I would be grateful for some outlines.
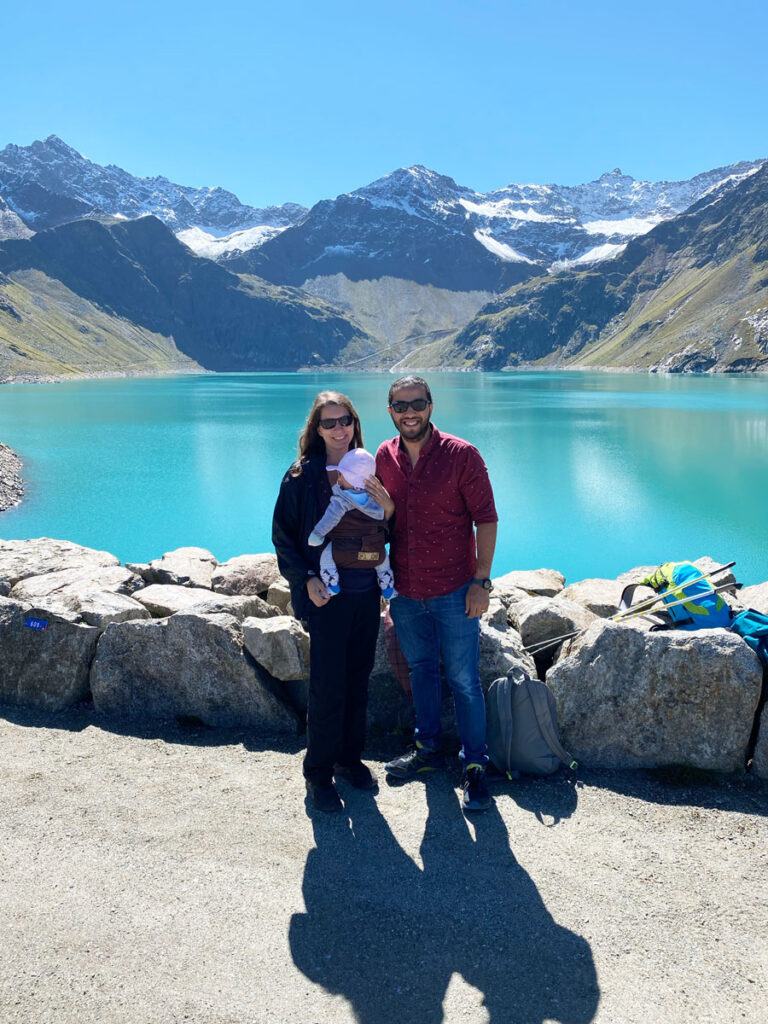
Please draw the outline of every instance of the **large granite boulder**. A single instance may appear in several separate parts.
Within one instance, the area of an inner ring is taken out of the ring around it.
[[[265,619],[280,615],[280,609],[276,606],[268,603],[258,595],[232,595],[209,593],[208,597],[194,602],[187,611],[192,611],[196,614],[231,614],[241,622],[250,617]]]
[[[608,618],[617,612],[622,593],[628,582],[599,578],[591,578],[575,582],[564,588],[562,592],[562,597],[569,601],[582,606],[594,615],[603,618]],[[638,602],[644,598],[653,596],[653,592],[649,587],[638,591],[633,601]]]
[[[69,542],[47,538],[37,538],[28,540],[0,540],[0,578],[6,579],[12,588],[21,580],[67,569],[81,569],[94,566],[120,566],[120,559],[105,551],[99,551]]]
[[[483,614],[482,619],[487,625],[499,629],[505,629],[509,622],[509,620],[507,608],[499,596],[494,595],[490,597],[488,610]]]
[[[711,574],[713,585],[718,586],[736,582],[736,576],[731,568],[721,572],[714,572],[726,563],[715,560],[708,556],[703,556],[694,560],[693,564],[700,569],[702,573]]]
[[[110,623],[134,620],[150,619],[151,615],[146,607],[132,598],[123,594],[106,591],[90,590],[79,594],[75,593],[59,595],[54,598],[44,600],[45,607],[53,607],[61,612],[67,610],[73,613],[77,619],[102,630]]]
[[[526,649],[536,645],[536,653],[546,654],[548,658],[553,657],[563,638],[577,631],[582,631],[597,619],[596,615],[581,605],[562,597],[551,598],[541,597],[529,597],[509,606],[508,615],[510,623],[519,633]],[[551,644],[545,648],[542,644]]]
[[[485,691],[495,679],[506,676],[513,667],[519,666],[534,678],[538,675],[534,659],[523,650],[523,644],[519,633],[509,625],[499,628],[489,624],[481,618],[479,644],[480,648],[479,673],[482,687]]]
[[[278,607],[282,614],[293,615],[293,610],[291,599],[290,587],[287,580],[281,576],[270,585],[268,589],[266,599],[269,604]]]
[[[252,728],[265,735],[294,734],[297,727],[296,715],[273,693],[269,682],[245,652],[241,626],[234,617],[226,615],[205,616],[179,613],[168,618],[147,622],[128,622],[109,625],[101,637],[91,672],[91,687],[97,712],[129,718],[164,719],[185,716],[195,717],[211,726]]]
[[[281,577],[277,564],[277,557],[273,554],[257,554],[255,555],[243,555],[232,558],[218,566],[212,577],[212,589],[219,593],[232,594],[263,595],[267,593],[270,586]]]
[[[146,582],[153,584],[172,585],[211,589],[212,576],[218,565],[216,558],[209,550],[197,547],[183,547],[166,553],[159,559],[154,559],[147,565],[130,566],[139,572]]]
[[[0,702],[14,705],[40,708],[49,711],[58,711],[84,700],[89,696],[89,671],[100,631],[90,626],[74,623],[64,616],[25,602],[0,597]]]
[[[52,607],[59,598],[66,604],[68,598],[80,599],[88,593],[96,591],[108,592],[130,596],[143,586],[143,581],[128,570],[118,565],[112,566],[87,565],[80,568],[71,568],[49,572],[43,575],[28,577],[19,582],[12,588],[10,596],[18,600],[35,603],[42,602]]]
[[[738,596],[740,605],[746,608],[752,608],[764,614],[768,615],[768,581],[760,584],[749,586],[740,591]]]
[[[762,685],[762,668],[758,658],[742,639],[724,630],[674,631],[651,632],[645,624],[596,622],[566,647],[546,679],[557,700],[559,722],[564,745],[582,762],[609,767],[628,768],[677,764],[727,772],[742,770]]]
[[[212,595],[210,590],[203,588],[194,588],[165,584],[151,584],[136,593],[136,600],[146,607],[154,618],[161,618],[192,609],[195,605],[208,600]]]
[[[251,616],[263,618],[279,614],[279,610],[254,595],[229,595],[217,594],[207,589],[173,585],[151,584],[135,594],[135,599],[145,606],[154,617],[159,618],[183,612],[193,612],[197,614],[230,614],[241,620]]]
[[[554,597],[563,590],[565,583],[565,578],[559,571],[543,568],[535,570],[518,570],[510,572],[493,580],[494,592],[502,597],[510,592],[523,591],[529,596],[535,596]]]
[[[284,681],[309,679],[309,635],[296,619],[290,616],[279,615],[271,618],[246,618],[242,625],[245,646],[256,662],[274,677]]]

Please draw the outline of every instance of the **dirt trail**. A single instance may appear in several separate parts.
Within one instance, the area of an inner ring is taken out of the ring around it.
[[[464,820],[457,803],[458,770],[395,788],[384,783],[381,761],[394,751],[384,744],[369,759],[383,780],[377,797],[341,788],[349,814],[323,818],[305,807],[300,745],[266,745],[247,733],[173,728],[133,735],[82,710],[52,717],[7,708],[0,710],[0,936],[0,1021],[4,1024],[136,1024],[190,1021],[202,1024],[432,1024],[538,1024],[555,1020],[575,1024],[694,1024],[765,1021],[768,991],[768,785],[751,779],[690,779],[584,770],[576,783],[563,777],[495,784],[495,809],[471,821]]]

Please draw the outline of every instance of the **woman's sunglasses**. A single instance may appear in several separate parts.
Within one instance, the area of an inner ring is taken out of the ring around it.
[[[424,411],[430,403],[426,398],[420,398],[410,401],[395,401],[390,404],[392,411],[398,414],[406,413],[410,407],[417,412]]]
[[[338,424],[343,427],[347,427],[353,423],[354,419],[350,413],[342,416],[334,418],[324,418],[319,420],[319,426],[326,430],[330,430]]]

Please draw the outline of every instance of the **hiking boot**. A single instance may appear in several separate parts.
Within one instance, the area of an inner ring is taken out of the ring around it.
[[[378,783],[368,767],[362,761],[358,761],[350,765],[335,764],[334,769],[334,774],[337,779],[341,778],[345,780],[353,787],[360,790],[371,791],[378,788]]]
[[[461,783],[462,793],[461,802],[463,810],[473,812],[487,810],[491,804],[491,799],[486,780],[484,766],[474,763],[466,767]]]
[[[385,771],[389,776],[399,779],[411,779],[419,775],[429,773],[443,767],[443,760],[441,752],[425,750],[420,744],[416,743],[409,751],[385,765]]]
[[[343,810],[343,805],[337,791],[332,783],[321,783],[306,778],[306,785],[307,793],[314,807],[319,810],[326,813],[335,813]]]

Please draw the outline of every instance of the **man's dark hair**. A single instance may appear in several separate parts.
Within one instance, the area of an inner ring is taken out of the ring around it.
[[[413,375],[406,375],[396,380],[390,387],[388,397],[388,404],[391,405],[394,393],[401,388],[421,387],[424,389],[426,397],[431,405],[432,399],[431,391],[428,384],[423,378]]]

